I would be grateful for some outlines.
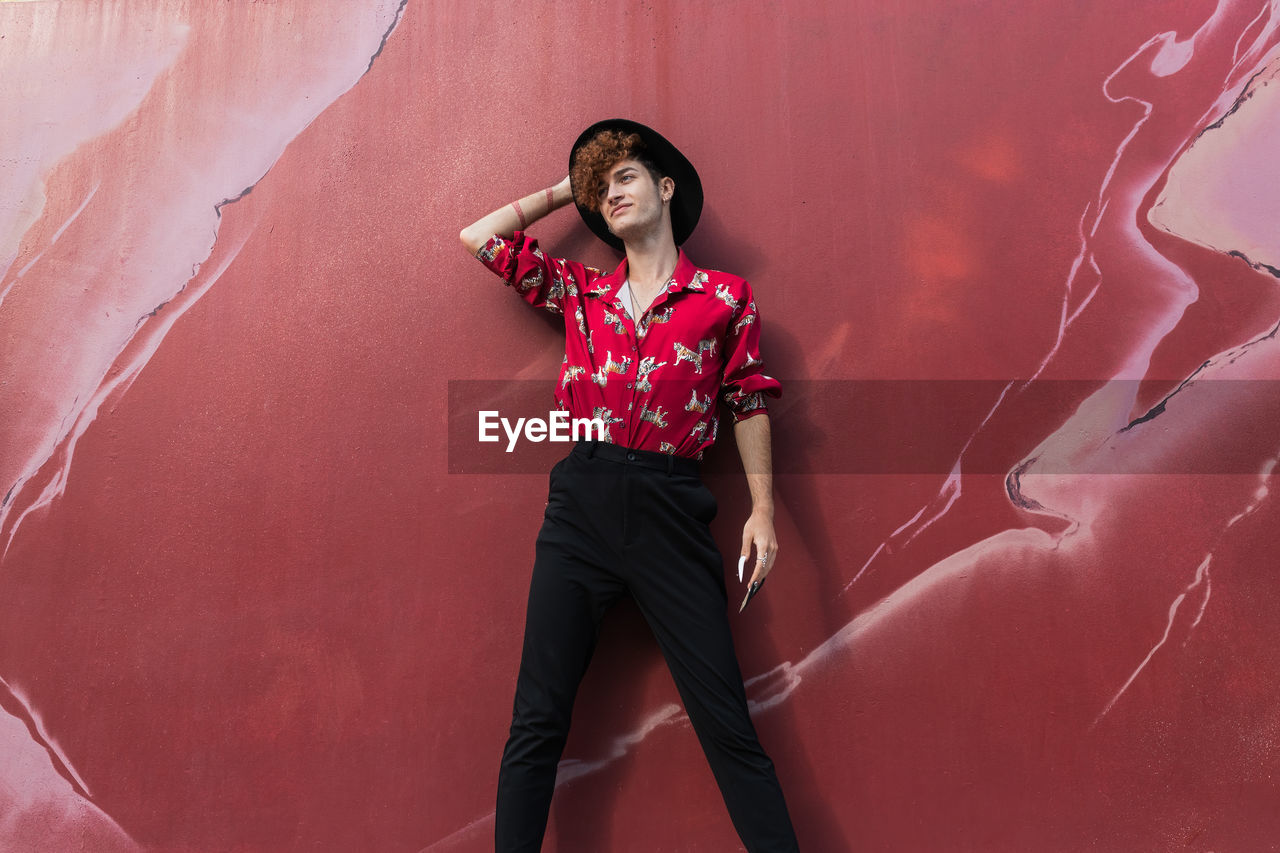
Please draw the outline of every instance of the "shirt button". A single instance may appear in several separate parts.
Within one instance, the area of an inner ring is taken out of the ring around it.
[[[628,389],[632,389],[633,387],[633,383],[627,383],[627,386],[626,386]]]
[[[636,457],[634,453],[629,452],[627,455],[627,460],[630,461],[635,461]]]

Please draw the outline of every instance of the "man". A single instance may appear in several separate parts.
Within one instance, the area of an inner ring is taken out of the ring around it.
[[[695,267],[678,247],[692,232],[702,209],[702,189],[693,165],[665,139],[644,125],[619,119],[594,124],[579,137],[570,154],[570,176],[554,187],[529,195],[484,217],[460,233],[462,243],[529,303],[565,316],[566,350],[555,398],[572,417],[599,418],[607,424],[604,441],[580,442],[552,469],[545,517],[537,542],[511,728],[499,774],[496,825],[498,851],[539,851],[576,691],[590,659],[604,612],[621,596],[631,594],[659,643],[739,835],[749,851],[795,851],[796,840],[772,762],[761,747],[750,719],[728,624],[722,558],[707,527],[718,510],[715,499],[699,478],[697,461],[715,440],[721,403],[730,410],[754,505],[743,531],[739,570],[755,548],[752,588],[758,588],[777,558],[771,487],[769,423],[763,396],[780,394],[779,382],[763,373],[758,350],[759,321],[749,285],[739,277]],[[592,231],[627,256],[612,275],[545,254],[524,228],[572,200]]]

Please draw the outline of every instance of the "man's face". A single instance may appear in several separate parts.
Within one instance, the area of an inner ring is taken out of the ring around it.
[[[669,196],[675,184],[669,176],[657,182],[647,168],[635,159],[624,159],[613,166],[604,175],[598,192],[599,209],[610,230],[625,241],[634,240],[662,226],[666,215],[666,206],[663,199]]]

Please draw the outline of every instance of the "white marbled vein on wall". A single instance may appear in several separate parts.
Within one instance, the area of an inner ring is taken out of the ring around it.
[[[1217,251],[1241,253],[1254,266],[1266,265],[1280,274],[1280,188],[1280,163],[1275,154],[1280,148],[1280,49],[1239,96],[1238,107],[1201,134],[1172,168],[1163,191],[1147,217],[1152,224],[1182,238]]]
[[[309,2],[196,7],[166,3],[25,4],[0,6],[6,48],[0,52],[0,94],[7,105],[0,135],[0,565],[22,517],[59,495],[71,468],[74,445],[106,397],[124,389],[160,345],[165,333],[234,259],[238,247],[222,252],[216,270],[199,271],[216,247],[222,209],[261,179],[299,133],[365,74],[404,9],[396,0],[330,4],[321,16]],[[57,849],[132,849],[133,842],[53,768],[56,755],[67,777],[79,777],[56,743],[56,732],[31,733],[39,698],[9,692],[6,704],[21,706],[26,720],[0,712],[0,847],[19,850],[39,837]]]

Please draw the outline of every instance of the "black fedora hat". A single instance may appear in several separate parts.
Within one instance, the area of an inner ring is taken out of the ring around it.
[[[692,233],[699,219],[703,203],[703,190],[697,173],[690,161],[664,137],[649,127],[626,119],[610,119],[595,123],[582,132],[572,147],[569,160],[571,176],[577,151],[601,131],[610,130],[638,134],[642,141],[644,151],[637,152],[654,163],[663,174],[672,178],[676,187],[670,203],[670,212],[675,245],[682,245]],[[575,205],[588,228],[603,241],[619,251],[624,250],[624,242],[610,231],[602,215],[577,203],[575,197]]]

